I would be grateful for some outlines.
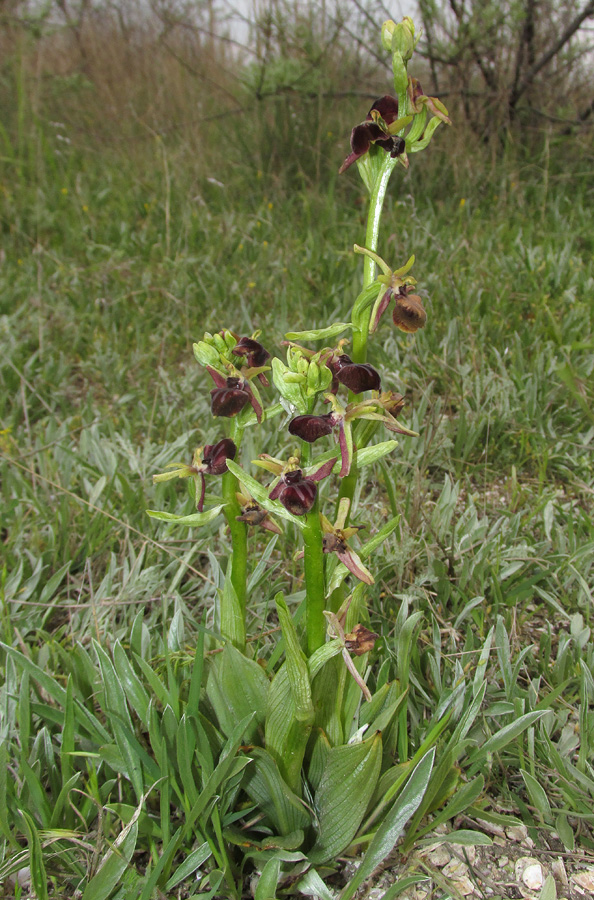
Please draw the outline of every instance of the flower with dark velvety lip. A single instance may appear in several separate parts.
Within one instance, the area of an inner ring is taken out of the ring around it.
[[[404,153],[405,149],[405,142],[401,136],[390,134],[390,126],[398,120],[398,100],[392,96],[386,95],[374,102],[364,122],[354,127],[351,134],[351,153],[347,157],[339,170],[340,175],[368,151],[373,143],[388,152],[394,158]]]
[[[225,438],[213,445],[207,445],[195,451],[191,465],[180,463],[172,463],[167,466],[171,471],[153,476],[153,482],[157,483],[179,478],[194,477],[196,484],[196,507],[199,512],[203,511],[205,492],[205,474],[212,475],[223,475],[227,470],[227,459],[234,460],[237,450],[235,443],[230,438]],[[198,489],[198,478],[201,482],[200,491]]]
[[[366,363],[354,363],[347,354],[342,354],[336,359],[327,363],[337,381],[345,386],[355,394],[359,394],[369,390],[381,390],[381,381],[379,373],[370,365]]]
[[[233,417],[239,414],[250,400],[250,392],[246,390],[245,383],[238,378],[234,377],[226,378],[226,383],[224,387],[215,388],[210,391],[211,397],[211,410],[214,416]]]
[[[327,461],[306,475],[299,466],[299,459],[291,456],[287,464],[265,454],[261,454],[257,464],[275,474],[280,475],[280,479],[269,494],[270,499],[274,500],[278,499],[289,512],[297,516],[306,515],[313,507],[317,494],[317,483],[330,474],[337,460],[336,458]]]
[[[296,436],[309,443],[315,442],[318,438],[332,433],[333,428],[336,423],[334,414],[331,413],[323,415],[318,415],[308,414],[295,417],[289,424],[289,433]]]
[[[260,343],[253,338],[247,337],[241,337],[236,345],[231,351],[233,355],[244,357],[248,368],[259,368],[265,366],[271,355]],[[257,377],[264,386],[268,386],[269,383],[264,373],[259,373]]]

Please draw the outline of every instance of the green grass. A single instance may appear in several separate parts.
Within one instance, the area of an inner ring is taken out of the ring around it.
[[[363,234],[364,202],[356,174],[336,178],[348,139],[329,138],[319,180],[312,169],[259,167],[264,149],[225,146],[224,133],[210,131],[208,140],[226,149],[215,166],[212,145],[200,160],[181,138],[126,155],[56,147],[35,132],[19,153],[5,151],[2,181],[0,460],[2,507],[1,639],[31,661],[6,656],[0,703],[0,763],[9,800],[1,816],[2,878],[29,864],[39,898],[84,890],[101,859],[132,884],[167,844],[167,832],[186,813],[193,794],[142,799],[146,786],[122,777],[121,755],[132,732],[147,751],[146,769],[154,782],[166,769],[143,697],[161,689],[160,709],[172,705],[171,734],[178,727],[179,698],[187,695],[202,615],[209,628],[228,539],[218,521],[192,534],[147,519],[146,507],[189,513],[193,503],[182,485],[152,485],[151,475],[219,434],[208,412],[208,386],[193,359],[191,345],[206,330],[262,331],[265,346],[278,345],[285,331],[342,319],[358,289],[360,263],[350,250]],[[594,641],[590,632],[594,554],[592,190],[585,161],[576,166],[569,143],[525,162],[519,153],[490,166],[480,157],[452,164],[438,136],[422,160],[412,158],[410,175],[395,175],[382,231],[381,254],[394,266],[416,253],[415,273],[429,312],[427,328],[412,338],[394,330],[386,314],[369,354],[389,386],[408,397],[404,417],[421,435],[403,439],[389,467],[377,472],[361,492],[356,520],[379,524],[391,511],[402,513],[400,527],[374,559],[377,583],[368,594],[371,622],[382,637],[373,678],[380,684],[389,668],[409,691],[398,750],[416,752],[441,704],[463,682],[470,686],[486,636],[495,627],[484,704],[470,736],[481,742],[530,711],[546,711],[521,736],[484,759],[469,752],[463,766],[486,777],[484,808],[493,799],[535,828],[556,829],[566,847],[593,848]],[[251,632],[265,656],[272,598],[278,589],[299,597],[301,571],[289,545],[278,542],[253,580]],[[121,706],[109,658],[128,673],[121,656],[132,650],[159,674],[156,682],[143,670],[133,670],[137,694]],[[123,858],[109,850],[138,805],[141,814],[122,839]],[[279,450],[270,426],[252,453]],[[250,537],[254,560],[260,559],[269,539]],[[199,839],[199,828],[184,837],[188,852]],[[220,792],[232,799],[232,781]]]

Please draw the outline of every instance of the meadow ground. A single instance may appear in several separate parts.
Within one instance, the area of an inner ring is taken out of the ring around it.
[[[91,643],[143,647],[158,668],[168,652],[183,667],[193,650],[201,611],[212,606],[218,559],[228,541],[219,520],[200,532],[185,531],[147,519],[147,507],[189,512],[193,504],[182,486],[152,485],[151,475],[216,436],[208,411],[208,387],[193,359],[192,342],[225,326],[245,335],[261,328],[266,346],[278,345],[285,332],[341,319],[358,290],[360,263],[350,249],[363,238],[365,199],[355,171],[336,176],[346,141],[330,132],[322,147],[331,160],[319,170],[251,155],[211,151],[195,164],[184,142],[147,139],[132,152],[72,148],[49,129],[19,147],[6,143],[1,179],[3,247],[0,261],[2,568],[0,637],[52,677],[46,684],[13,657],[6,660],[2,692],[0,794],[9,798],[0,815],[6,896],[20,896],[8,877],[21,867],[42,865],[51,896],[64,896],[82,883],[127,818],[106,756],[97,781],[81,762],[85,790],[69,809],[60,793],[78,765],[61,757],[63,717],[42,714],[70,674],[91,699],[99,688],[99,666]],[[496,627],[482,728],[493,735],[530,708],[544,712],[531,728],[485,763],[492,820],[503,810],[521,818],[533,836],[555,832],[567,852],[593,852],[594,642],[591,631],[594,572],[594,403],[592,148],[573,139],[554,140],[530,156],[513,146],[496,162],[478,156],[455,160],[438,138],[408,174],[394,175],[379,250],[395,266],[415,252],[415,271],[429,314],[426,330],[407,337],[384,322],[373,340],[369,360],[382,371],[385,384],[407,396],[405,419],[421,436],[402,439],[394,458],[371,479],[356,501],[379,521],[390,511],[401,513],[401,525],[375,562],[380,575],[368,594],[371,623],[382,636],[377,655],[410,652],[408,712],[413,746],[422,721],[434,713],[444,688],[464,676],[465,657]],[[278,589],[293,597],[301,586],[291,547],[252,536],[253,559],[262,560],[252,579],[251,632],[264,636],[272,597]],[[143,852],[157,854],[161,835],[146,830]],[[403,611],[422,614],[403,638]],[[55,834],[63,823],[72,836]],[[97,820],[97,808],[112,803]]]

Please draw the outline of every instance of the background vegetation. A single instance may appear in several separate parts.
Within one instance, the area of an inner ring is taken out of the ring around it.
[[[211,619],[218,556],[227,552],[223,530],[187,534],[147,520],[146,507],[188,511],[192,502],[180,487],[151,485],[151,474],[215,437],[206,414],[208,393],[192,358],[191,345],[206,329],[263,330],[265,345],[277,344],[285,331],[337,319],[358,290],[359,265],[349,249],[362,238],[365,199],[355,171],[337,179],[352,127],[390,83],[380,55],[364,51],[364,31],[382,12],[369,6],[331,11],[271,4],[239,33],[222,23],[215,8],[100,6],[26,8],[4,3],[0,34],[1,354],[0,377],[2,529],[1,638],[53,679],[45,683],[12,658],[5,658],[0,725],[7,806],[0,816],[6,896],[20,896],[10,877],[26,863],[60,897],[84,887],[127,818],[108,753],[100,762],[69,757],[56,691],[70,676],[89,711],[100,705],[105,671],[91,644],[137,646],[157,670],[171,664],[184,685],[203,609]],[[406,394],[408,420],[422,436],[402,441],[395,463],[357,498],[376,518],[392,507],[403,515],[399,533],[382,551],[381,574],[369,600],[373,626],[384,637],[377,657],[411,646],[408,717],[412,744],[491,627],[497,625],[497,651],[490,664],[483,730],[488,735],[548,697],[545,714],[521,741],[489,760],[486,798],[534,826],[557,830],[566,847],[593,848],[594,647],[590,627],[594,562],[593,494],[594,397],[592,167],[587,31],[576,30],[511,105],[507,42],[491,60],[477,43],[476,12],[424,6],[428,86],[436,82],[455,122],[392,186],[380,252],[396,266],[412,252],[430,318],[426,329],[410,339],[382,324],[371,351],[387,385]],[[254,559],[271,550],[253,581],[253,634],[265,649],[270,601],[276,589],[297,595],[301,584],[290,551],[253,537]],[[543,6],[530,39],[518,4],[514,31],[533,67],[556,43]],[[161,837],[150,829],[133,862],[141,869],[158,856]],[[52,818],[61,790],[76,771],[81,780],[64,817]]]

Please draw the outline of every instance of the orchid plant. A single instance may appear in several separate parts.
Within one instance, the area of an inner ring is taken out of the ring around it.
[[[415,436],[399,419],[405,403],[402,395],[382,388],[381,374],[367,361],[369,340],[391,302],[395,327],[410,334],[425,326],[426,314],[411,272],[415,256],[393,270],[378,254],[380,222],[389,179],[396,168],[407,169],[411,155],[426,148],[439,124],[450,121],[441,101],[427,96],[407,69],[419,36],[409,17],[398,24],[388,20],[382,28],[382,44],[392,57],[395,96],[385,96],[374,102],[364,121],[354,127],[341,173],[356,163],[370,198],[364,246],[354,246],[363,259],[363,286],[346,321],[284,336],[285,359],[270,355],[257,333],[242,337],[227,328],[194,344],[195,357],[212,379],[210,410],[221,426],[220,440],[195,451],[191,463],[171,463],[166,473],[154,475],[155,484],[181,477],[195,479],[196,512],[176,519],[184,525],[198,526],[224,514],[233,546],[218,602],[217,633],[205,662],[203,691],[187,714],[207,728],[210,742],[223,751],[233,735],[249,763],[238,767],[235,787],[239,811],[234,828],[207,836],[231,894],[238,870],[229,845],[241,846],[268,880],[285,878],[323,894],[318,866],[328,866],[352,845],[366,845],[371,868],[395,842],[407,817],[421,807],[433,764],[431,741],[415,759],[395,759],[396,733],[403,725],[399,712],[405,696],[397,681],[384,681],[373,696],[367,686],[369,657],[378,636],[368,629],[364,590],[375,581],[368,564],[372,553],[398,526],[398,515],[385,522],[375,534],[361,538],[366,526],[350,522],[356,487],[369,469],[397,449],[393,435]],[[302,544],[295,559],[304,561],[305,600],[298,616],[292,613],[281,593],[274,600],[283,640],[268,658],[253,659],[246,636],[249,573],[248,532],[254,527],[279,535],[283,528],[295,530]],[[281,455],[261,454],[251,461],[242,452],[244,433],[276,418]],[[221,481],[221,500],[209,506],[211,486]],[[433,805],[447,779],[449,768],[433,791]],[[173,514],[149,511],[154,518],[176,521]],[[360,832],[367,820],[375,822],[371,833]],[[342,895],[350,898],[358,885],[350,886]],[[390,434],[377,441],[380,426]],[[381,814],[373,814],[381,797]],[[351,590],[349,574],[358,584]]]

